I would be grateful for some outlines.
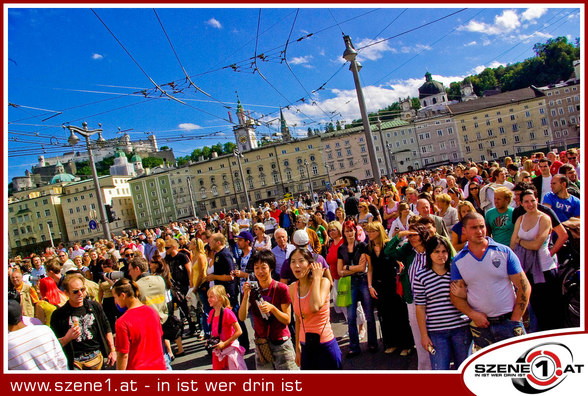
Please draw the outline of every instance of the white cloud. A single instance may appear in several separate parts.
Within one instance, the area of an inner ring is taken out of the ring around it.
[[[528,42],[532,39],[534,40],[539,39],[548,39],[554,37],[550,34],[537,31],[531,34],[522,34],[518,36],[519,41]]]
[[[417,44],[413,46],[405,46],[401,47],[400,51],[403,53],[409,53],[413,52],[415,53],[419,53],[426,50],[432,50],[432,47],[422,44]]]
[[[547,11],[547,9],[545,8],[530,8],[523,12],[521,16],[523,21],[531,21],[539,18],[544,15]]]
[[[310,55],[307,56],[295,57],[289,60],[289,63],[295,65],[301,65],[307,68],[311,68],[313,67],[310,63],[310,61],[313,57]]]
[[[472,41],[463,45],[466,47],[468,47],[477,45],[478,44],[475,40],[473,41]]]
[[[180,129],[188,131],[195,130],[203,128],[202,127],[196,124],[190,123],[182,123],[177,126],[180,128]]]
[[[471,74],[478,74],[485,70],[487,68],[496,68],[500,66],[507,66],[505,65],[507,64],[496,61],[494,61],[489,64],[491,65],[482,65],[476,66]]]
[[[510,33],[520,27],[521,25],[518,14],[513,10],[506,10],[500,15],[495,16],[493,24],[475,21],[474,20],[470,21],[468,25],[460,26],[457,30],[466,30],[466,31],[482,33],[490,35],[498,35]]]
[[[103,59],[103,55],[96,53],[95,52],[92,56],[92,59],[97,60]]]
[[[214,18],[212,18],[207,21],[206,20],[206,24],[214,28],[218,29],[222,29],[222,26],[220,22]]]
[[[378,42],[381,38],[374,39],[364,39],[353,45],[356,49],[364,47],[368,45],[373,44],[371,46],[361,49],[358,53],[357,61],[368,60],[377,60],[383,57],[383,52],[391,52],[396,53],[397,51],[393,48],[389,46],[389,41],[383,41],[376,44],[372,43]]]

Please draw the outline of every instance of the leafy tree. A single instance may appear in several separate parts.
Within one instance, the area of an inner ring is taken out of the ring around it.
[[[189,157],[190,160],[193,161],[198,161],[200,156],[202,156],[202,149],[198,148],[196,148]]]
[[[161,145],[160,150],[169,150],[169,147],[167,146],[162,146]]]
[[[231,142],[226,142],[223,146],[223,154],[232,154],[234,149],[237,147],[235,143]]]
[[[205,159],[207,159],[211,158],[211,155],[212,151],[210,147],[206,146],[205,145],[202,149],[202,155],[203,155]]]
[[[156,167],[160,165],[164,162],[162,158],[154,157],[145,157],[147,158],[142,158],[142,164],[143,168],[151,168]]]
[[[336,123],[336,130],[338,131],[342,130],[342,128],[341,124],[339,120],[337,120]]]
[[[223,154],[223,147],[221,143],[220,142],[215,144],[211,147],[211,151],[213,152],[215,152],[219,155]]]
[[[312,137],[313,135],[313,131],[311,127],[308,127],[307,134],[308,137]]]
[[[332,122],[330,122],[326,125],[325,130],[327,132],[331,132],[335,131],[335,128]]]
[[[452,82],[451,84],[450,82],[450,87],[446,90],[448,98],[448,100],[452,101],[453,100],[461,100],[461,88],[460,83],[456,82]]]

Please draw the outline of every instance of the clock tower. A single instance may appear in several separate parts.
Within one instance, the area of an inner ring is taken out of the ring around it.
[[[255,132],[255,124],[254,120],[249,117],[246,118],[244,110],[239,100],[238,99],[237,114],[239,123],[233,126],[237,147],[239,151],[244,152],[249,151],[258,147]]]

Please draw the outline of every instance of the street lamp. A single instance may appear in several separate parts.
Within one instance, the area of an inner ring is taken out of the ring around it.
[[[362,89],[358,73],[362,66],[356,61],[357,53],[351,42],[351,38],[346,34],[343,38],[347,49],[344,51],[343,58],[351,64],[350,69],[353,73],[356,90],[362,119],[363,123],[364,133],[365,136],[372,169],[372,176],[374,180],[378,180],[380,173],[376,158],[375,153],[368,116]]]
[[[188,175],[186,179],[187,181],[190,198],[190,202],[192,211],[192,215],[195,219],[196,217],[196,212],[193,198],[191,181],[191,177],[189,176]]]
[[[392,146],[391,144],[387,142],[386,145],[387,156],[386,154],[385,157],[388,158],[389,158],[391,170],[390,171],[390,175],[394,174],[394,177],[396,177],[396,173],[394,170],[394,163],[395,157],[393,157],[392,150]]]
[[[97,133],[99,137],[97,141],[102,144],[106,142],[101,133],[102,133],[101,124],[98,124],[100,129],[88,130],[86,122],[82,122],[82,128],[69,125],[67,126],[63,125],[62,128],[70,130],[70,137],[68,138],[68,142],[71,146],[75,146],[79,142],[79,138],[76,135],[76,133],[82,136],[86,139],[86,145],[88,152],[89,160],[92,172],[95,189],[101,218],[100,223],[101,223],[105,239],[110,240],[111,238],[110,231],[103,199],[99,184],[99,182],[89,137]]]
[[[313,200],[314,202],[314,194],[310,177],[309,169],[308,167],[309,163],[308,160],[305,159],[304,162],[304,164],[306,168],[307,175],[310,191]]]
[[[251,209],[251,206],[245,181],[243,173],[241,164],[240,159],[243,158],[243,155],[236,147],[233,151],[233,155],[237,158],[241,179],[245,193],[248,211],[249,210]]]
[[[382,123],[379,117],[377,119],[377,124],[379,133],[380,141],[382,148],[386,169],[386,173],[390,178],[392,175],[393,171],[389,162],[388,161],[388,157],[386,154],[386,147],[390,147],[388,142],[384,143],[384,141],[382,131]]]
[[[327,162],[324,162],[324,164],[326,171],[328,179],[329,185],[329,189],[327,190],[333,191],[333,187],[331,183],[330,173],[329,168]]]

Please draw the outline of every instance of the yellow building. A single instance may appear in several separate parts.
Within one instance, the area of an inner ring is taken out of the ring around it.
[[[64,183],[59,183],[19,192],[15,192],[8,200],[8,242],[11,254],[24,256],[33,253],[39,253],[47,246],[51,246],[51,238],[55,244],[68,241],[64,220],[61,208],[61,194]]]
[[[465,102],[447,105],[457,128],[464,159],[477,162],[497,160],[506,156],[514,157],[518,153],[546,147],[548,142],[553,141],[547,113],[545,93],[533,87],[530,87]]]
[[[100,225],[100,214],[93,179],[64,184],[61,199],[62,208],[68,240],[73,241],[94,240],[103,238],[103,230],[99,227],[93,230],[89,229],[89,221],[93,219]],[[133,228],[137,225],[129,183],[130,176],[100,176],[99,181],[100,188],[105,206],[110,206],[115,214],[116,219],[109,224],[110,232],[119,233],[124,229]]]

